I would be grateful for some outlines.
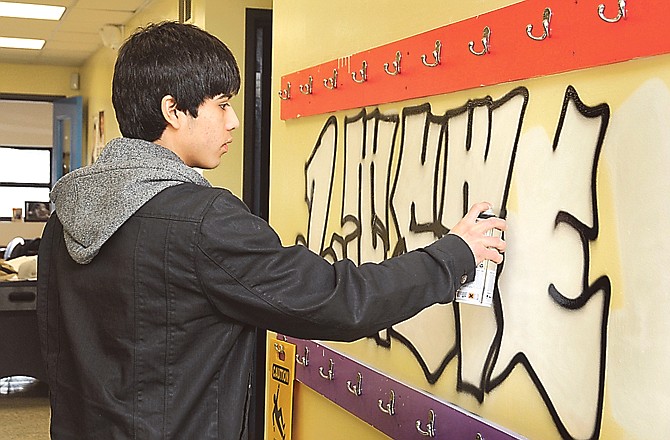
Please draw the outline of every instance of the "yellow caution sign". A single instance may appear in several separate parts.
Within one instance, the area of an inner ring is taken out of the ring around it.
[[[292,427],[293,393],[293,385],[295,374],[295,345],[273,337],[268,337],[268,360],[266,408],[266,440],[290,440]]]

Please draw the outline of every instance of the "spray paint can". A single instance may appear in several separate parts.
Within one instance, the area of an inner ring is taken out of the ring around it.
[[[476,268],[474,280],[468,283],[463,285],[457,290],[455,299],[457,302],[477,305],[491,307],[493,298],[497,271],[497,264],[488,260],[483,260]],[[479,220],[496,216],[491,209],[489,209],[479,214],[478,219]],[[491,236],[500,234],[500,230],[492,229],[487,232],[487,235]]]

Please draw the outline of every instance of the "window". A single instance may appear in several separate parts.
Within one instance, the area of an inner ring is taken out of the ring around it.
[[[22,208],[21,217],[25,216],[26,211],[25,202],[48,202],[50,186],[52,181],[53,108],[53,97],[45,101],[46,97],[0,94],[0,221],[10,221],[14,216],[14,208]]]
[[[0,146],[0,162],[2,166],[0,172],[0,220],[8,221],[12,218],[14,208],[25,210],[25,201],[48,202],[51,182],[51,148],[43,147],[28,147]]]

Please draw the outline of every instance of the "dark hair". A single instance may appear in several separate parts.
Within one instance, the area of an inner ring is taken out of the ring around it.
[[[170,94],[175,100],[178,109],[197,117],[198,107],[207,99],[220,95],[231,96],[238,93],[240,86],[240,73],[233,54],[223,42],[196,26],[174,22],[162,22],[139,29],[121,46],[115,65],[112,87],[112,101],[121,133],[125,137],[154,141],[161,136],[167,124],[161,112],[161,99]]]

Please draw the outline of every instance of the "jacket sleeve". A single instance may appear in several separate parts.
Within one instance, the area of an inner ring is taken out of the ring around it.
[[[475,261],[469,246],[458,236],[448,235],[428,246],[385,261],[379,264],[367,263],[357,266],[349,260],[330,263],[304,246],[282,246],[278,236],[265,221],[251,214],[243,203],[227,191],[214,201],[202,222],[196,258],[196,265],[203,291],[221,312],[231,318],[249,324],[299,338],[351,341],[374,333],[411,317],[426,307],[436,303],[447,303],[453,301],[456,288],[474,277]]]

